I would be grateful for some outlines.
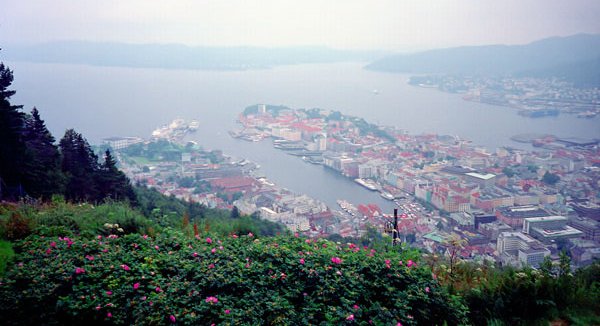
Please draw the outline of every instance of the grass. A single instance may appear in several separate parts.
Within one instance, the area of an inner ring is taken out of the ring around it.
[[[3,277],[8,263],[13,259],[14,253],[12,246],[13,245],[9,242],[4,240],[0,240],[0,277]]]
[[[158,163],[156,161],[152,161],[145,157],[139,156],[129,156],[128,158],[135,162],[136,164],[141,166],[146,165],[150,165]]]

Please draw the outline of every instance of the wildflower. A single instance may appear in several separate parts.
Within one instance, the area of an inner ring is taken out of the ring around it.
[[[124,264],[122,264],[121,267],[123,270],[128,271],[130,270],[130,267],[128,265]]]
[[[99,309],[100,311],[102,307],[99,305],[94,308],[98,311]]]
[[[93,261],[94,260],[94,256],[92,255],[86,255],[85,258],[90,261]]]
[[[218,303],[218,299],[217,298],[213,296],[210,296],[206,298],[205,301],[207,303],[213,304]]]
[[[55,243],[54,241],[50,243],[50,246],[54,248],[56,248],[56,241]]]
[[[304,265],[305,261],[302,257],[299,261],[300,264]]]
[[[82,268],[78,267],[75,269],[75,273],[77,274],[81,274],[85,273],[85,270]]]
[[[348,315],[346,318],[346,320],[351,321],[355,320],[354,319],[354,315],[352,314]]]
[[[226,314],[230,314],[230,310],[228,309],[227,309],[223,312]]]
[[[108,312],[106,316],[108,317],[106,318],[111,318],[112,316],[111,312]]]
[[[402,324],[403,323],[399,322],[395,325],[398,326],[402,326]]]
[[[428,287],[426,287],[425,290],[426,293],[429,293],[430,292],[430,288]]]
[[[155,289],[156,292],[158,293],[162,292],[162,289],[161,288],[157,286]]]
[[[342,259],[338,257],[332,257],[331,259],[332,263],[336,264],[340,264],[342,263]]]
[[[149,236],[145,234],[141,237],[143,237],[143,239],[147,239],[148,237]]]
[[[234,234],[231,236],[235,239],[239,237],[235,234]]]
[[[214,253],[212,254],[216,253],[216,249],[214,248],[212,248],[211,251],[211,253]]]
[[[108,296],[112,295],[112,291],[106,291],[106,295]]]
[[[97,238],[99,240],[103,239],[102,238],[102,235],[98,235]]]
[[[192,255],[193,257],[197,257],[198,255],[197,251],[196,253],[195,251]]]
[[[356,304],[354,304],[353,307],[354,310],[358,310],[359,308],[360,307]]]
[[[176,317],[174,315],[170,315],[170,317],[169,317],[171,322],[174,323],[176,322]]]
[[[403,265],[403,261],[401,259],[399,262],[400,267],[401,266]]]
[[[294,237],[298,238],[299,237],[299,233],[297,232],[295,232],[294,235]]]
[[[408,260],[407,264],[407,268],[408,266],[409,268],[413,266],[414,265],[415,265],[417,264],[412,261],[412,260]]]
[[[156,245],[153,247],[157,250],[159,250],[159,246],[157,245]]]
[[[49,247],[46,251],[46,254],[50,254],[52,251]]]
[[[207,243],[210,244],[212,243],[212,239],[209,237],[207,237],[206,240]]]
[[[212,263],[208,265],[209,270],[210,269],[213,269],[215,267],[214,263]]]
[[[254,236],[252,232],[249,232],[248,235],[248,237],[253,237]]]
[[[133,289],[136,290],[140,287],[140,283],[136,283],[133,285]]]

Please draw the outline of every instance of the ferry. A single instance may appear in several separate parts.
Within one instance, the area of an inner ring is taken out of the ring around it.
[[[377,184],[374,182],[370,180],[367,180],[358,178],[354,180],[354,181],[364,187],[372,191],[376,191],[377,189]]]
[[[196,120],[191,120],[191,121],[188,126],[188,129],[191,131],[197,131],[199,127],[199,122]]]

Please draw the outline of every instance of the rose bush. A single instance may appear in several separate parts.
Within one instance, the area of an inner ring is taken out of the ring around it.
[[[6,324],[36,324],[54,322],[62,324],[95,323],[130,324],[350,324],[456,324],[465,323],[467,310],[459,297],[451,296],[432,276],[430,270],[415,263],[419,254],[413,251],[380,253],[353,245],[341,245],[325,240],[311,240],[289,236],[258,238],[252,235],[223,237],[217,234],[205,234],[201,237],[191,238],[177,231],[167,229],[154,237],[137,234],[69,238],[33,235],[15,244],[14,264],[0,283],[0,311]]]

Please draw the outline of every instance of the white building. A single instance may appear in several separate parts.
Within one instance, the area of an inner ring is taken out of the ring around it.
[[[550,255],[550,251],[546,248],[538,241],[527,235],[520,232],[503,232],[498,236],[497,245],[497,252],[502,263],[515,266],[526,265],[538,267],[545,257]]]

